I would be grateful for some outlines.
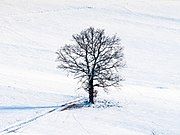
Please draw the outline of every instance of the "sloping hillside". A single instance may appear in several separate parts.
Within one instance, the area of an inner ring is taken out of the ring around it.
[[[151,135],[179,135],[180,115],[180,54],[180,3],[178,0],[168,1],[161,0],[157,1],[153,0],[136,1],[126,0],[111,0],[107,1],[103,0],[50,0],[1,0],[0,3],[0,123],[1,130],[11,125],[39,114],[48,110],[25,110],[21,111],[13,110],[3,110],[2,107],[11,106],[20,106],[22,107],[36,105],[57,105],[73,99],[80,95],[87,96],[83,91],[76,91],[77,86],[76,81],[71,76],[67,77],[65,73],[56,69],[57,63],[55,62],[56,56],[55,51],[66,43],[72,43],[72,34],[79,33],[81,30],[91,26],[105,29],[106,33],[111,35],[115,33],[122,39],[122,44],[125,48],[124,52],[127,63],[127,67],[121,72],[126,79],[121,90],[115,90],[108,95],[102,92],[99,99],[109,99],[120,103],[121,108],[114,107],[109,109],[87,108],[60,112],[56,112],[41,118],[18,131],[17,134],[60,134],[71,134],[77,132],[77,134],[109,134],[138,135],[142,134]]]

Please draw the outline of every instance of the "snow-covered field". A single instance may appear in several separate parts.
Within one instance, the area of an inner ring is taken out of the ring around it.
[[[80,96],[88,96],[82,91],[76,91],[76,81],[71,76],[67,77],[65,73],[56,69],[57,63],[55,62],[56,56],[55,51],[61,46],[72,41],[71,35],[79,32],[83,29],[91,26],[105,29],[107,34],[112,34],[116,33],[122,40],[122,45],[126,48],[124,50],[127,63],[127,68],[122,72],[126,79],[121,90],[115,89],[108,94],[102,93],[98,96],[101,100],[106,99],[112,100],[119,103],[120,107],[102,108],[90,107],[61,111],[55,111],[27,124],[12,134],[34,135],[81,134],[96,135],[103,134],[140,135],[180,135],[180,129],[180,53],[180,1],[176,0],[145,0],[141,1],[121,0],[53,0],[1,0],[0,3],[0,132],[7,128],[45,113],[54,107],[75,99]]]

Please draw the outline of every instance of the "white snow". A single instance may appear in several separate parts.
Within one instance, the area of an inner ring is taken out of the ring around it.
[[[72,39],[71,35],[79,32],[83,29],[91,26],[105,29],[107,34],[112,34],[116,33],[122,40],[122,44],[125,48],[125,56],[127,63],[127,68],[122,72],[126,79],[121,90],[113,89],[108,95],[102,92],[99,93],[100,99],[108,99],[118,101],[122,108],[115,107],[102,109],[97,107],[81,108],[72,110],[56,111],[38,119],[26,125],[12,134],[38,135],[77,134],[90,134],[94,135],[99,134],[146,135],[180,135],[180,129],[180,53],[180,2],[177,0],[170,1],[160,0],[144,0],[140,1],[122,0],[67,0],[1,0],[0,3],[0,135],[2,130],[10,126],[19,122],[28,120],[49,110],[49,108],[29,109],[24,108],[29,107],[56,106],[72,100],[80,95],[87,96],[83,91],[76,91],[77,85],[77,81],[70,76],[68,77],[64,71],[60,71],[56,69],[57,63],[55,62],[56,56],[55,51],[66,43],[72,43]]]

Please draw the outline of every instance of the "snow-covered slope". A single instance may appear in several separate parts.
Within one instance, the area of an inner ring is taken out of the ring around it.
[[[71,96],[54,94],[42,92],[32,91],[27,91],[23,89],[13,88],[15,87],[10,87],[0,86],[0,134],[2,129],[9,127],[9,125],[14,124],[23,120],[27,120],[36,116],[40,114],[45,112],[50,109],[55,108],[63,103],[65,103],[70,100],[73,100],[78,97],[75,97]]]
[[[55,62],[56,56],[55,52],[58,48],[66,43],[72,43],[71,35],[91,26],[105,29],[108,35],[116,33],[122,40],[122,44],[125,48],[125,55],[127,63],[127,68],[122,72],[126,79],[124,86],[121,91],[109,94],[109,97],[120,101],[123,107],[119,110],[113,108],[106,110],[98,110],[91,108],[81,110],[65,111],[60,113],[56,112],[30,125],[25,129],[20,131],[23,133],[32,134],[57,134],[61,132],[64,134],[71,134],[78,131],[79,134],[106,134],[110,133],[119,134],[133,134],[180,135],[179,127],[180,123],[180,95],[179,91],[180,87],[180,14],[180,2],[177,0],[170,1],[158,0],[160,1],[152,0],[137,1],[125,0],[67,0],[0,0],[0,99],[0,106],[20,106],[45,105],[56,105],[74,98],[66,95],[76,96],[80,94],[85,94],[80,91],[75,91],[77,87],[76,82],[72,77],[67,77],[65,73],[56,69],[57,63]],[[0,125],[1,129],[23,119],[31,117],[44,111],[45,110],[19,112],[0,109]],[[90,131],[96,125],[92,120],[99,122],[97,131]],[[76,123],[81,123],[86,126],[82,126],[72,126]],[[84,131],[89,124],[94,125],[87,128],[88,132]],[[72,132],[65,132],[71,127]],[[107,98],[104,94],[100,98]],[[93,114],[88,117],[88,113]],[[81,122],[76,122],[77,118]],[[50,125],[50,129],[45,127]],[[34,133],[31,126],[35,129]],[[60,121],[61,124],[56,124]],[[64,121],[60,118],[63,117]]]
[[[107,134],[118,135],[120,134],[125,135],[179,135],[180,131],[179,127],[180,123],[179,117],[180,115],[180,101],[179,103],[180,96],[180,92],[176,90],[172,89],[157,89],[146,87],[129,86],[124,88],[120,92],[116,91],[110,94],[113,96],[109,99],[116,101],[120,101],[119,102],[120,107],[101,108],[101,106],[97,103],[95,107],[72,109],[74,110],[57,111],[39,119],[36,121],[27,125],[18,131],[17,134],[28,135],[55,135],[59,134],[68,135],[78,134],[89,135],[103,135]]]
[[[180,81],[180,63],[179,59],[180,51],[180,42],[179,38],[180,30],[180,19],[179,10],[180,2],[176,1],[146,1],[142,2],[120,1],[62,1],[54,0],[50,1],[46,0],[2,0],[0,3],[0,29],[1,33],[0,38],[0,66],[1,78],[0,83],[16,86],[23,88],[27,86],[33,87],[36,89],[52,89],[52,91],[60,91],[56,89],[61,87],[63,79],[59,77],[62,73],[57,70],[55,61],[56,55],[54,52],[61,46],[71,41],[71,35],[79,32],[83,29],[92,26],[99,28],[104,28],[109,34],[117,33],[122,40],[122,43],[125,47],[125,51],[128,69],[125,74],[127,83],[145,85],[152,85],[156,87],[179,87]],[[42,78],[45,85],[40,86],[38,80],[42,80]],[[26,80],[26,82],[19,82],[20,79]],[[73,89],[70,85],[66,85],[69,89]],[[52,83],[45,83],[50,81],[51,76]],[[14,80],[14,76],[19,77]],[[58,81],[53,84],[54,80]]]

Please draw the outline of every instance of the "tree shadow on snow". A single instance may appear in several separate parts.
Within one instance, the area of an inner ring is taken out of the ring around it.
[[[85,108],[102,108],[100,109],[113,108],[111,107],[116,108],[122,108],[122,105],[121,107],[120,102],[105,100],[106,99],[101,100],[103,99],[100,99],[96,100],[95,104],[90,103],[86,100],[87,101],[83,101],[81,102],[72,104],[68,106],[61,110],[61,111],[68,110],[76,109]]]

